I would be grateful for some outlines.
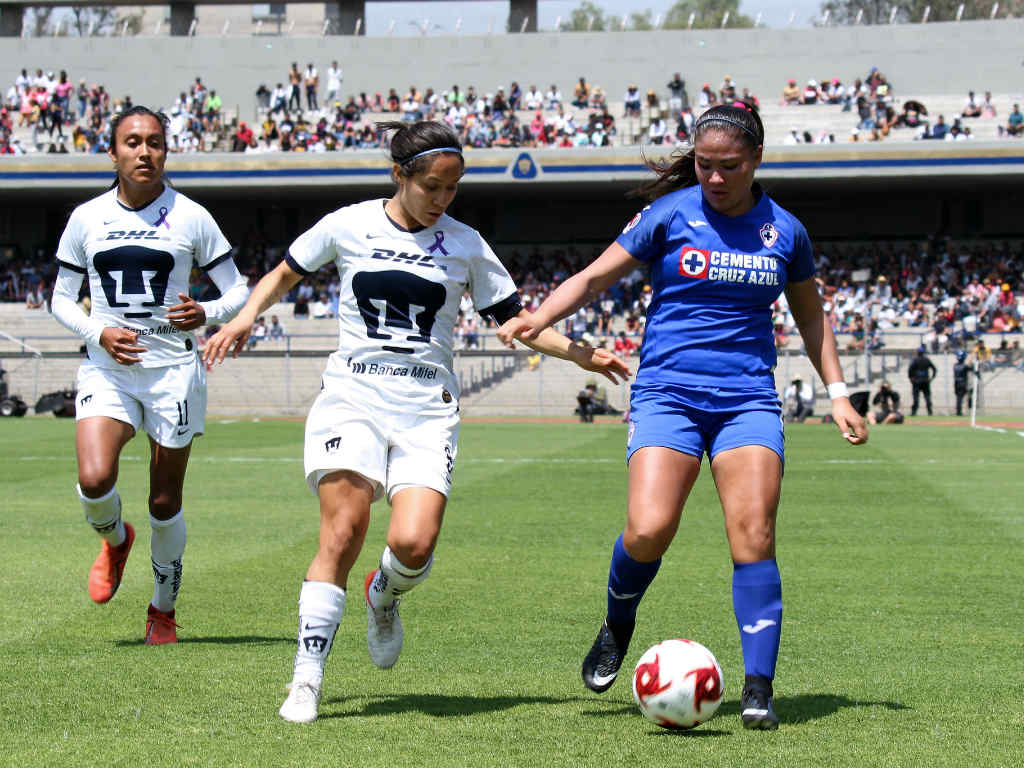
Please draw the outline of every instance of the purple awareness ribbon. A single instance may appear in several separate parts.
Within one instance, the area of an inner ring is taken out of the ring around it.
[[[160,207],[159,212],[160,216],[153,226],[159,227],[162,223],[168,230],[170,227],[169,223],[167,220],[167,216],[169,212],[166,207]]]
[[[435,231],[434,235],[435,239],[435,243],[427,248],[428,252],[433,253],[438,250],[444,255],[448,257],[449,253],[443,246],[444,235],[443,231]]]

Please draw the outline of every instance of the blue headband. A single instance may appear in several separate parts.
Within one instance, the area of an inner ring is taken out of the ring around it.
[[[461,156],[462,154],[461,148],[455,147],[440,147],[426,150],[418,153],[404,160],[396,161],[399,165],[405,165],[420,157],[431,154],[445,152],[450,152],[455,153]]]
[[[694,131],[704,124],[710,122],[724,122],[738,127],[744,131],[759,142],[764,141],[759,136],[746,125],[739,121],[724,115],[716,115],[718,114],[707,117],[703,117],[697,121],[694,127]]]

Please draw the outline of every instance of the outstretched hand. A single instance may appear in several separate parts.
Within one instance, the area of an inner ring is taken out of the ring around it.
[[[534,340],[548,325],[538,321],[533,313],[524,312],[511,318],[501,325],[497,332],[497,336],[502,344],[510,348],[515,348],[515,339]]]
[[[631,372],[627,364],[609,350],[574,344],[570,349],[571,359],[584,369],[592,372],[599,373],[609,379],[612,383],[617,384],[624,382],[631,376]]]
[[[862,445],[868,441],[868,428],[864,419],[852,405],[848,397],[842,397],[832,401],[833,413],[833,418],[844,439],[853,445]]]
[[[222,362],[230,350],[232,357],[237,357],[244,347],[251,333],[253,325],[240,317],[237,317],[224,326],[207,341],[203,351],[202,358],[204,364],[208,370],[212,370],[213,366]]]

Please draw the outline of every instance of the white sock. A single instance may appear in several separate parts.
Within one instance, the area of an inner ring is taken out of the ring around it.
[[[76,489],[86,516],[87,521],[102,538],[114,547],[121,545],[125,540],[127,535],[121,517],[121,501],[115,485],[107,494],[95,499],[85,496],[80,485],[76,485]]]
[[[319,686],[322,682],[324,667],[345,608],[346,591],[336,585],[326,582],[304,581],[300,592],[298,642],[292,683],[307,682]]]
[[[381,557],[379,570],[368,590],[368,594],[371,605],[375,608],[383,608],[427,578],[432,567],[433,559],[432,555],[425,565],[420,568],[410,568],[402,564],[386,545]]]
[[[150,515],[150,523],[152,528],[151,549],[154,586],[153,606],[162,612],[168,613],[174,609],[182,578],[182,558],[186,544],[186,526],[182,509],[175,516],[168,520],[159,520]]]

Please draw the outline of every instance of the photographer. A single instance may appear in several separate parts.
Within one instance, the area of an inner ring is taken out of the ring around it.
[[[872,404],[878,407],[877,411],[869,412],[868,419],[870,424],[899,424],[904,422],[904,416],[899,410],[900,395],[891,388],[888,381],[882,381],[880,388],[872,400]]]

